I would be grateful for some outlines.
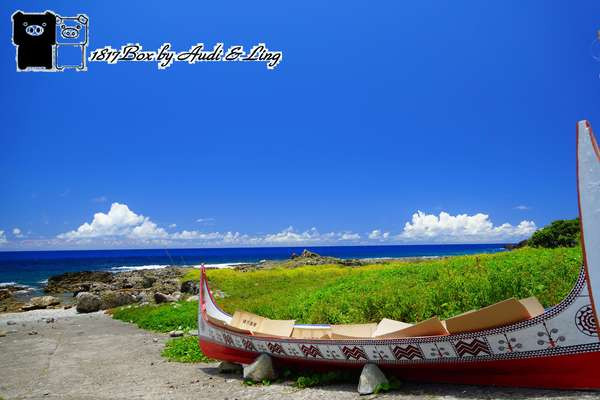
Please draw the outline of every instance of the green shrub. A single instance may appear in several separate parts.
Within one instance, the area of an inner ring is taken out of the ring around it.
[[[207,362],[211,362],[212,360],[204,355],[199,347],[198,338],[194,336],[190,336],[186,337],[172,339],[167,342],[161,354],[170,361],[175,361],[187,363]]]
[[[197,329],[198,302],[191,302],[181,301],[183,302],[160,304],[162,305],[126,306],[115,309],[113,313],[113,318],[127,322],[134,323],[141,328],[161,332],[168,332],[174,330],[184,330]]]
[[[561,247],[573,247],[578,245],[580,241],[580,227],[579,218],[571,220],[558,220],[553,222],[549,225],[535,232],[527,242],[528,245],[534,247],[552,248]]]

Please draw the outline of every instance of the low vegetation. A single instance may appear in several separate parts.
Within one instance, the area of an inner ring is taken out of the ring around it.
[[[127,306],[118,308],[113,311],[113,318],[137,324],[141,328],[161,332],[167,332],[175,330],[186,330],[197,329],[198,302],[178,302],[176,303],[168,303],[161,305]]]
[[[533,247],[553,248],[560,247],[574,247],[580,245],[580,223],[579,218],[569,220],[558,220],[553,222],[549,225],[535,232],[524,244]]]
[[[435,315],[445,318],[470,310],[480,308],[507,298],[537,296],[545,307],[556,304],[566,296],[576,280],[581,262],[581,248],[543,249],[526,248],[501,253],[454,257],[416,262],[400,262],[356,268],[337,266],[311,266],[292,269],[277,269],[240,272],[233,270],[209,270],[208,275],[211,286],[225,293],[227,297],[217,299],[218,304],[229,313],[242,309],[274,319],[293,319],[305,323],[349,323],[376,322],[385,317],[409,322],[420,321]],[[181,302],[162,305],[122,308],[115,311],[115,318],[135,323],[142,328],[165,332],[176,329],[193,329],[197,327],[197,302]],[[185,278],[199,279],[199,271],[192,271]]]
[[[194,336],[185,337],[172,339],[167,342],[164,349],[161,354],[170,361],[174,361],[187,363],[194,362],[210,362],[211,360],[203,354],[198,345],[198,339]]]

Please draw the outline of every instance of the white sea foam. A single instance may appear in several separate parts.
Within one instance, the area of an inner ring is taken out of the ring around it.
[[[173,265],[142,265],[140,266],[125,266],[115,267],[111,268],[111,271],[115,272],[132,271],[150,269],[160,269],[170,267]],[[249,262],[232,262],[230,263],[225,263],[203,264],[208,269],[220,269],[231,268],[238,265],[253,264]],[[201,265],[176,265],[176,267],[184,267],[201,268]]]
[[[165,268],[171,266],[169,265],[142,265],[140,266],[128,266],[114,267],[110,269],[114,272],[131,271],[150,269],[160,269]]]
[[[17,283],[15,282],[0,282],[0,287],[13,286],[17,285]]]
[[[231,268],[238,265],[250,264],[251,263],[236,262],[234,263],[224,263],[208,264],[204,264],[205,268],[210,269],[222,269]],[[201,268],[201,265],[196,265],[195,268]]]

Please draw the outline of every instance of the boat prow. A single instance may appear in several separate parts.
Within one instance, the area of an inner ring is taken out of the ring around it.
[[[242,326],[216,304],[202,268],[199,319],[199,343],[204,354],[211,358],[238,363],[251,363],[260,353],[268,353],[279,365],[308,366],[317,369],[359,368],[368,363],[375,363],[383,370],[393,373],[406,380],[525,387],[573,389],[600,389],[600,344],[596,310],[600,309],[600,194],[600,150],[588,121],[580,121],[577,125],[577,176],[583,264],[577,281],[569,295],[553,308],[533,312],[540,306],[530,299],[519,300],[513,299],[494,305],[496,311],[500,309],[527,316],[505,325],[459,333],[447,333],[447,325],[433,319],[413,326],[385,319],[385,329],[398,329],[392,334],[382,328],[379,337],[353,338],[354,332],[377,335],[378,330],[371,325],[345,327],[337,331],[330,325],[303,325],[285,321],[246,318],[243,322],[250,321],[248,326]],[[472,315],[459,316],[464,320],[473,320]],[[397,332],[409,332],[409,337],[404,337]],[[431,336],[413,336],[427,334]]]

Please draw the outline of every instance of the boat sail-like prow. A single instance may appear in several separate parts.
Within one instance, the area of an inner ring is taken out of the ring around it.
[[[577,389],[600,389],[598,370],[600,363],[600,344],[596,310],[600,309],[600,150],[587,120],[577,123],[577,160],[579,204],[584,262],[578,279],[570,294],[557,305],[529,318],[501,326],[459,333],[446,333],[446,325],[432,319],[427,321],[427,332],[437,336],[404,336],[386,334],[381,337],[352,338],[352,331],[376,332],[373,326],[365,325],[348,327],[340,334],[326,336],[333,329],[328,325],[292,325],[295,333],[285,337],[254,332],[236,327],[232,317],[219,308],[211,294],[203,268],[201,276],[199,327],[199,344],[206,356],[221,360],[240,363],[250,363],[261,353],[271,354],[277,364],[320,368],[360,368],[366,363],[376,363],[382,369],[407,380],[509,386]],[[539,308],[531,299],[519,300],[512,299],[494,306],[524,311]],[[415,332],[419,326],[397,323],[401,332]],[[277,320],[268,322],[262,325],[270,327],[277,326]],[[394,326],[394,321],[386,320],[386,326]],[[289,328],[291,321],[281,321]]]

